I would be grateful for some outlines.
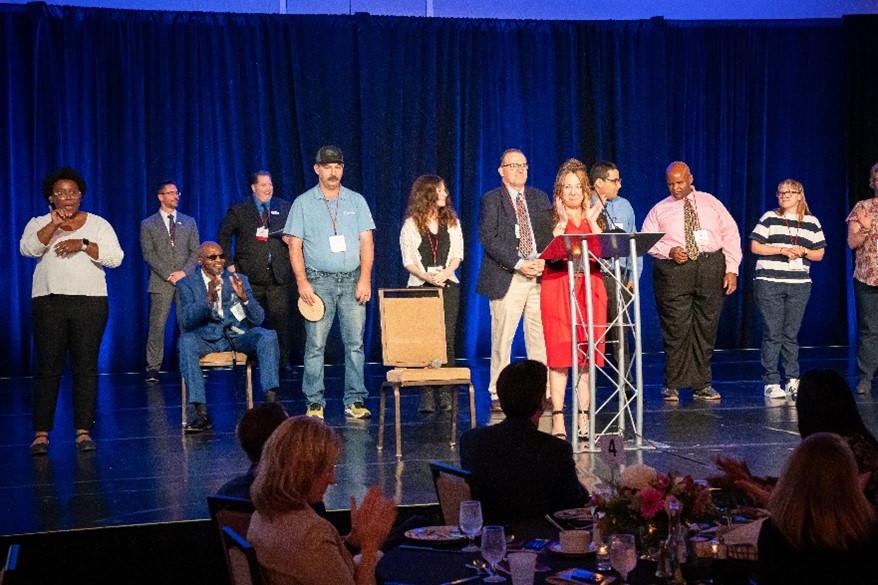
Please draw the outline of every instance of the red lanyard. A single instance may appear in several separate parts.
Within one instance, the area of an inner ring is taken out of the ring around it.
[[[339,210],[339,204],[340,194],[336,197],[335,202],[336,204],[335,215],[333,215],[331,210],[329,201],[324,197],[324,202],[326,206],[328,214],[332,224],[333,230],[334,235],[337,235],[336,223]]]
[[[437,233],[435,235],[435,243],[432,237],[432,233],[428,227],[426,233],[428,241],[432,254],[433,261],[433,265],[436,265],[438,261],[437,259],[440,236],[440,229],[442,228],[437,229]]]
[[[790,239],[791,246],[798,246],[799,237],[800,225],[801,221],[797,219],[797,225],[795,238],[791,233],[791,229],[790,224],[786,217],[784,215],[784,220],[787,228],[787,232]]]

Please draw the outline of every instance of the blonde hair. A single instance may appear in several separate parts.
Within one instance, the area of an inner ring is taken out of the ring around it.
[[[842,438],[833,433],[816,433],[803,440],[785,463],[778,483],[772,492],[768,506],[771,513],[771,521],[793,548],[799,551],[820,550],[845,551],[869,538],[875,513],[859,485],[857,468],[852,451]]]
[[[797,180],[789,178],[782,181],[778,184],[777,191],[779,193],[785,185],[788,185],[792,190],[801,194],[801,201],[799,201],[796,208],[797,220],[802,221],[805,214],[811,214],[807,203],[803,184]],[[782,207],[779,206],[774,212],[779,216],[783,216],[785,212]]]
[[[583,198],[581,204],[583,210],[587,209],[586,201],[591,199],[591,185],[588,178],[585,165],[577,159],[572,158],[565,161],[559,169],[555,180],[553,192],[554,197],[553,216],[553,227],[564,221],[568,220],[563,202],[563,190],[564,180],[568,174],[573,173],[579,178],[582,188]],[[602,230],[608,229],[603,218],[599,218],[598,223]]]
[[[341,441],[337,434],[320,420],[304,416],[296,416],[286,420],[273,432],[264,447],[251,490],[251,496],[256,510],[271,519],[286,512],[303,509],[310,504],[309,495],[316,480],[334,465],[340,453]]]

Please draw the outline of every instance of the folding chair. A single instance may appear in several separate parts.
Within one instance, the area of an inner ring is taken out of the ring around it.
[[[459,510],[461,501],[473,499],[469,483],[470,472],[463,469],[435,461],[430,461],[429,463],[436,492],[443,518],[443,525],[457,525],[459,521]]]
[[[258,561],[255,551],[251,545],[233,529],[227,526],[223,528],[224,543],[227,561],[230,568],[230,580],[233,585],[264,585],[266,581],[263,575],[261,566]]]
[[[247,408],[251,409],[253,405],[252,362],[245,353],[239,352],[226,351],[210,353],[200,358],[199,362],[200,368],[227,368],[242,365],[246,366],[246,375],[245,391]],[[184,429],[187,423],[187,409],[188,405],[187,394],[187,389],[185,379],[182,379],[182,424]]]

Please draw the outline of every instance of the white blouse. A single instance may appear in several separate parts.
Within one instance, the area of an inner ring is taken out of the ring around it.
[[[32,298],[53,294],[95,296],[107,296],[107,289],[104,267],[113,268],[120,266],[124,256],[116,234],[109,222],[94,214],[88,213],[85,223],[79,229],[72,231],[56,230],[47,246],[37,238],[37,232],[52,220],[49,214],[33,218],[27,224],[20,241],[20,252],[23,256],[38,259],[33,277]],[[53,248],[59,241],[85,238],[98,245],[99,253],[99,260],[94,260],[84,251],[65,258],[55,253]]]
[[[400,245],[403,266],[414,264],[419,270],[426,271],[419,250],[422,241],[422,237],[413,218],[409,217],[405,221],[400,232]],[[450,240],[449,254],[444,263],[447,268],[452,258],[458,258],[462,261],[464,257],[464,245],[461,224],[458,220],[457,225],[447,227]],[[420,286],[426,282],[409,272],[408,286]],[[452,274],[450,281],[460,284],[456,274]]]

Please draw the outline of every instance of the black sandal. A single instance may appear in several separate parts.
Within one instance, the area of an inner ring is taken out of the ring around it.
[[[76,440],[77,448],[79,452],[84,452],[93,451],[97,449],[95,441],[91,439],[89,431],[81,431],[76,433]],[[85,437],[83,438],[80,440],[81,437]]]
[[[589,411],[580,409],[578,412],[580,416],[586,416],[586,425],[578,424],[577,435],[578,439],[583,440],[587,440],[589,436],[588,417]]]
[[[29,448],[31,456],[45,455],[48,453],[49,443],[48,432],[40,432],[35,434],[34,439]]]
[[[567,440],[567,436],[566,432],[561,433],[557,433],[553,432],[552,435],[563,440]],[[557,415],[562,415],[562,423],[563,419],[564,410],[562,409],[560,410],[553,410],[551,414],[552,418]]]

